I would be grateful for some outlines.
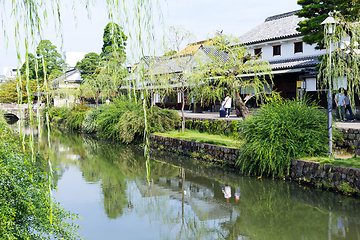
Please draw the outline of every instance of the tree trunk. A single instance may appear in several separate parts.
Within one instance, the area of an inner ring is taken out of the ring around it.
[[[181,108],[182,114],[182,133],[184,133],[185,129],[185,124],[184,109],[185,101],[183,100],[185,99],[184,96],[185,91],[183,86],[182,85],[181,91],[182,105],[182,110]],[[181,84],[183,85],[183,83]]]
[[[98,102],[100,91],[99,89],[96,96],[96,107],[98,107]]]
[[[236,92],[235,95],[235,106],[237,106],[242,115],[242,116],[245,120],[249,114],[249,110],[248,108],[241,98]]]

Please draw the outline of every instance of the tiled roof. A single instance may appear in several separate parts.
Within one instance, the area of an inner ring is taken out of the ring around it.
[[[170,57],[162,57],[158,64],[153,69],[151,73],[155,75],[162,74],[178,73],[184,71],[189,65],[193,57],[193,55],[192,54],[188,54],[186,55]]]
[[[261,24],[239,37],[240,43],[246,45],[258,43],[268,41],[287,38],[291,37],[300,36],[301,34],[296,30],[298,22],[302,21],[305,18],[300,18],[295,14],[300,10],[294,11],[282,14],[269,17]]]
[[[300,58],[296,58],[286,59],[274,61],[269,61],[270,64],[273,70],[288,69],[293,68],[297,68],[314,67],[321,63],[320,62],[318,59],[321,55],[315,55],[313,56],[309,56]]]
[[[67,71],[66,72],[66,73],[55,79],[50,82],[50,84],[58,84],[61,80],[65,79],[65,74],[67,79],[68,78],[72,75],[78,72],[79,72],[81,71],[77,68],[75,68]],[[70,78],[69,83],[78,83],[82,81],[80,80],[71,80]]]

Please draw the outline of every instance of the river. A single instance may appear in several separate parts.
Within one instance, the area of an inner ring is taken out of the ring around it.
[[[86,240],[119,239],[133,240],[152,239],[278,239],[300,240],[311,239],[322,240],[347,239],[351,240],[360,239],[360,199],[299,185],[295,183],[265,178],[249,177],[217,170],[207,169],[197,164],[192,164],[192,159],[169,155],[157,157],[152,156],[148,164],[143,155],[143,150],[140,146],[124,145],[112,142],[97,140],[89,136],[73,133],[65,133],[54,131],[51,138],[52,145],[54,176],[54,184],[57,188],[53,195],[65,209],[77,214],[82,218],[75,222],[82,227],[77,233]],[[49,154],[47,140],[42,139],[37,147],[46,158]]]

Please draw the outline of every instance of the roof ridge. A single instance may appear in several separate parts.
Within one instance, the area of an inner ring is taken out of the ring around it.
[[[285,13],[280,14],[272,16],[271,16],[265,19],[265,22],[267,22],[280,19],[283,18],[289,17],[294,15],[301,10],[296,10],[294,11],[293,11]]]
[[[270,63],[275,63],[287,61],[292,60],[300,60],[309,59],[322,56],[323,55],[325,54],[316,54],[314,55],[305,56],[299,57],[287,58],[283,59],[279,59],[271,61],[268,62]]]

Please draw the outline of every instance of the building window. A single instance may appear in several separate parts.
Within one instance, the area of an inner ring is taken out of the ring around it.
[[[273,46],[273,56],[280,55],[281,55],[281,45],[275,45],[277,46]]]
[[[302,53],[303,51],[303,42],[296,42],[298,43],[294,43],[294,53]]]
[[[257,55],[261,53],[262,52],[262,48],[256,48],[258,49],[254,49],[254,55]]]

